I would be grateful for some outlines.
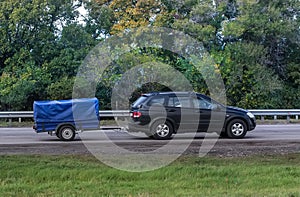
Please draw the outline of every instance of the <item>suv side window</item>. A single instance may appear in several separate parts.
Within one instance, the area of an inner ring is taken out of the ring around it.
[[[172,107],[176,107],[191,108],[190,99],[189,97],[179,97],[179,98],[174,96],[173,97],[169,97],[169,100],[167,106]]]
[[[193,103],[195,108],[204,109],[212,109],[212,105],[213,106],[211,102],[202,98],[193,98]]]
[[[179,101],[177,97],[169,97],[169,98],[167,106],[170,107],[181,107]]]
[[[148,103],[149,106],[156,104],[164,105],[165,101],[165,97],[155,97],[151,99]]]

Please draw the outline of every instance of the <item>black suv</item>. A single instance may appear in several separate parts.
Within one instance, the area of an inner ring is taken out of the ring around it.
[[[135,132],[142,131],[148,136],[155,139],[169,139],[174,134],[182,132],[194,131],[203,132],[218,132],[223,137],[227,137],[237,139],[243,138],[247,132],[253,130],[257,124],[253,114],[243,109],[225,106],[217,102],[205,95],[193,92],[156,92],[152,93],[144,94],[133,103],[130,112],[131,120],[129,123],[128,128],[129,132]]]

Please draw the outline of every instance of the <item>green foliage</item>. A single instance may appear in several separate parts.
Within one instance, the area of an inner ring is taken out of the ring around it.
[[[299,63],[300,43],[299,38],[300,2],[296,0],[214,0],[186,0],[182,1],[152,0],[133,1],[115,0],[70,1],[66,0],[59,1],[51,0],[2,0],[0,6],[0,110],[31,110],[33,100],[72,98],[72,85],[78,69],[88,52],[97,44],[114,34],[130,28],[145,26],[162,26],[172,28],[184,32],[201,42],[216,62],[212,62],[210,57],[205,57],[202,62],[194,62],[162,49],[136,49],[122,55],[109,66],[104,75],[101,82],[97,85],[96,96],[100,99],[101,107],[106,109],[110,108],[110,97],[113,87],[122,77],[124,73],[137,65],[141,65],[150,62],[160,62],[171,66],[181,72],[190,82],[195,90],[206,94],[210,94],[206,83],[207,79],[213,81],[220,72],[224,80],[228,104],[248,108],[299,108],[300,67]],[[152,83],[137,88],[137,92],[164,89],[165,87],[158,84]],[[81,22],[77,20],[80,13],[76,9],[83,4],[88,12]],[[205,78],[207,73],[211,73],[211,78]]]
[[[299,89],[298,79],[299,57],[299,35],[299,14],[300,2],[295,0],[283,1],[279,0],[273,1],[250,1],[215,1],[215,5],[210,1],[199,1],[195,4],[189,4],[188,12],[184,12],[185,16],[179,18],[174,22],[173,27],[186,33],[203,42],[205,46],[215,60],[219,67],[225,83],[227,96],[229,104],[247,108],[291,108],[299,106],[294,95],[298,95]],[[283,98],[285,102],[281,102]]]
[[[87,9],[89,13],[85,21],[86,22],[86,26],[85,28],[88,33],[94,38],[98,39],[102,36],[108,36],[110,35],[110,31],[116,21],[114,14],[112,9],[107,6],[106,5],[102,6],[97,3],[93,1],[89,1],[88,3],[87,1],[86,9]]]
[[[50,80],[50,76],[46,73],[44,73],[44,70],[33,66],[34,65],[27,65],[23,70],[13,71],[3,71],[0,81],[0,90],[1,104],[1,108],[5,110],[25,110],[32,109],[33,100],[42,99],[46,97],[44,89],[46,85]]]
[[[266,52],[263,46],[258,45],[254,43],[235,43],[237,44],[228,45],[224,51],[220,52],[218,51],[214,52],[215,60],[220,65],[220,69],[225,83],[228,101],[229,104],[239,106],[246,108],[272,108],[277,106],[278,102],[270,102],[271,95],[275,96],[277,92],[281,87],[278,78],[275,77],[274,71],[261,64],[264,60]]]
[[[295,87],[300,87],[300,63],[296,64],[298,63],[293,62],[289,64],[287,68],[287,75],[288,79],[294,86]]]
[[[68,99],[69,99],[73,98],[72,97],[73,88],[74,80],[73,78],[63,77],[63,78],[56,82],[51,84],[52,85],[48,86],[47,90],[49,97],[50,100]]]
[[[42,0],[33,1],[23,0],[14,1],[10,0],[5,0],[0,3],[0,43],[0,73],[1,77],[0,82],[0,110],[30,110],[34,100],[71,98],[70,94],[73,78],[77,73],[77,69],[89,51],[98,42],[91,35],[87,26],[82,26],[76,19],[79,13],[76,10],[80,4],[65,0],[59,2]],[[97,26],[96,21],[93,25]]]

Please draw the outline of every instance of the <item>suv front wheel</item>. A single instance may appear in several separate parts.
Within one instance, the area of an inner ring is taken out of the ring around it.
[[[151,133],[153,138],[156,139],[162,140],[166,139],[170,139],[173,133],[173,126],[167,121],[162,120],[158,120],[154,122],[151,127]]]
[[[228,125],[227,126],[227,135],[229,138],[236,139],[241,139],[246,135],[247,131],[246,123],[242,120],[238,119],[233,119],[235,120],[230,121]]]

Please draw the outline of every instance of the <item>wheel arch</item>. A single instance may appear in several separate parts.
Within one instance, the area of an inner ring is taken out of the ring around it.
[[[75,132],[76,130],[76,128],[74,124],[70,123],[62,123],[58,124],[55,130],[56,134],[62,127],[67,126],[69,126],[73,128]]]
[[[177,127],[175,125],[175,121],[174,121],[170,118],[160,117],[156,117],[156,118],[152,120],[149,126],[149,128],[152,128],[153,124],[157,121],[161,120],[165,120],[170,123],[173,129],[173,133],[176,134],[177,132]]]

